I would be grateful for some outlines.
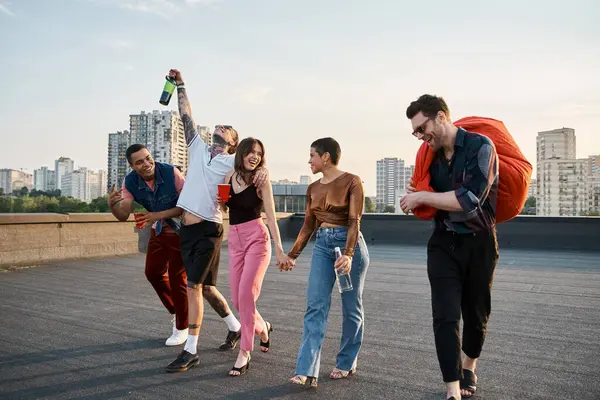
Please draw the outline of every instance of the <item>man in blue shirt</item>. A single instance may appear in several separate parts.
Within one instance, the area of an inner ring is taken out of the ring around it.
[[[173,316],[173,332],[166,342],[167,347],[183,344],[188,338],[188,309],[186,273],[180,251],[180,240],[178,234],[181,225],[175,217],[182,215],[182,210],[176,207],[178,199],[184,183],[184,179],[180,171],[171,164],[155,162],[146,147],[140,144],[133,144],[126,151],[126,156],[132,170],[125,178],[121,189],[112,188],[108,201],[112,214],[121,221],[126,221],[133,210],[134,201],[143,206],[148,212],[142,213],[135,222],[142,226],[152,225],[151,235],[146,256],[145,274],[164,306]]]
[[[423,205],[438,209],[434,221],[434,232],[428,244],[427,255],[428,276],[431,288],[434,334],[438,358],[444,381],[447,386],[447,398],[456,400],[473,396],[476,390],[477,378],[475,374],[475,367],[484,343],[491,307],[491,290],[494,272],[498,259],[498,249],[496,237],[496,202],[498,190],[498,158],[494,144],[489,138],[457,127],[452,124],[448,107],[443,98],[430,95],[423,95],[409,105],[406,112],[407,118],[411,120],[414,136],[427,143],[436,156],[430,167],[431,183],[434,192],[417,192],[411,184],[399,205],[405,213]],[[462,360],[459,327],[461,313],[463,321],[462,349],[466,356]]]

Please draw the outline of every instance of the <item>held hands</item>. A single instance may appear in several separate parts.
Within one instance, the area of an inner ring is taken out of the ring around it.
[[[295,266],[295,264],[296,260],[281,252],[282,253],[278,253],[276,257],[277,261],[277,265],[280,271],[291,271]]]
[[[122,199],[122,188],[118,190],[116,189],[116,185],[113,184],[108,194],[107,203],[110,208],[112,208],[119,203]]]
[[[352,257],[345,255],[343,255],[335,261],[334,266],[334,267],[339,273],[346,274],[350,273],[351,269],[352,261]]]
[[[183,84],[183,80],[180,71],[176,69],[171,69],[169,72],[168,76],[171,78],[173,78],[175,80],[176,84]]]

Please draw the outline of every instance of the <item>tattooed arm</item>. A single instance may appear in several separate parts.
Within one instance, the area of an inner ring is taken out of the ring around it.
[[[172,68],[169,73],[169,77],[174,78],[178,87],[177,91],[179,112],[183,123],[186,141],[187,145],[189,146],[198,134],[195,122],[192,116],[191,108],[185,88],[178,86],[184,84],[180,71]]]

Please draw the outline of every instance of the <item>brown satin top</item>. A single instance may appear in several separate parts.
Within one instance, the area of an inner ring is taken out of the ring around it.
[[[317,227],[324,223],[341,226],[348,226],[348,231],[346,244],[343,254],[353,257],[360,230],[360,220],[362,216],[364,204],[364,193],[361,179],[357,176],[346,172],[327,184],[322,184],[320,180],[309,185],[306,195],[307,207],[303,226],[292,248],[288,254],[292,258],[296,259],[304,249]]]

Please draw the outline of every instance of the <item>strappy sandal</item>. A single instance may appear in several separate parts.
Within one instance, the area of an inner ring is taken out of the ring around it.
[[[295,375],[294,377],[290,379],[290,382],[294,383],[294,384],[302,386],[306,386],[308,388],[315,388],[318,386],[318,382],[317,377],[304,377],[301,375]]]
[[[247,361],[247,362],[244,366],[240,367],[235,367],[235,363],[234,365],[230,371],[229,374],[230,377],[238,377],[246,373],[249,368],[250,364],[251,357],[249,354]],[[239,373],[237,374],[231,374],[231,372],[235,372],[234,371]]]
[[[268,332],[268,338],[266,342],[264,342],[261,340],[260,344],[261,350],[264,354],[265,353],[269,351],[271,335],[271,332],[273,332],[273,324],[269,322],[266,322],[267,325],[268,323],[268,329],[267,334]]]
[[[469,398],[475,394],[477,387],[477,377],[473,371],[467,369],[463,369],[463,377],[460,381],[460,389],[468,392],[469,393],[461,397],[465,398]]]
[[[337,368],[334,368],[332,372],[330,373],[329,377],[334,380],[337,380],[346,378],[350,375],[352,375],[356,374],[356,369],[354,369],[347,371],[341,370]]]

